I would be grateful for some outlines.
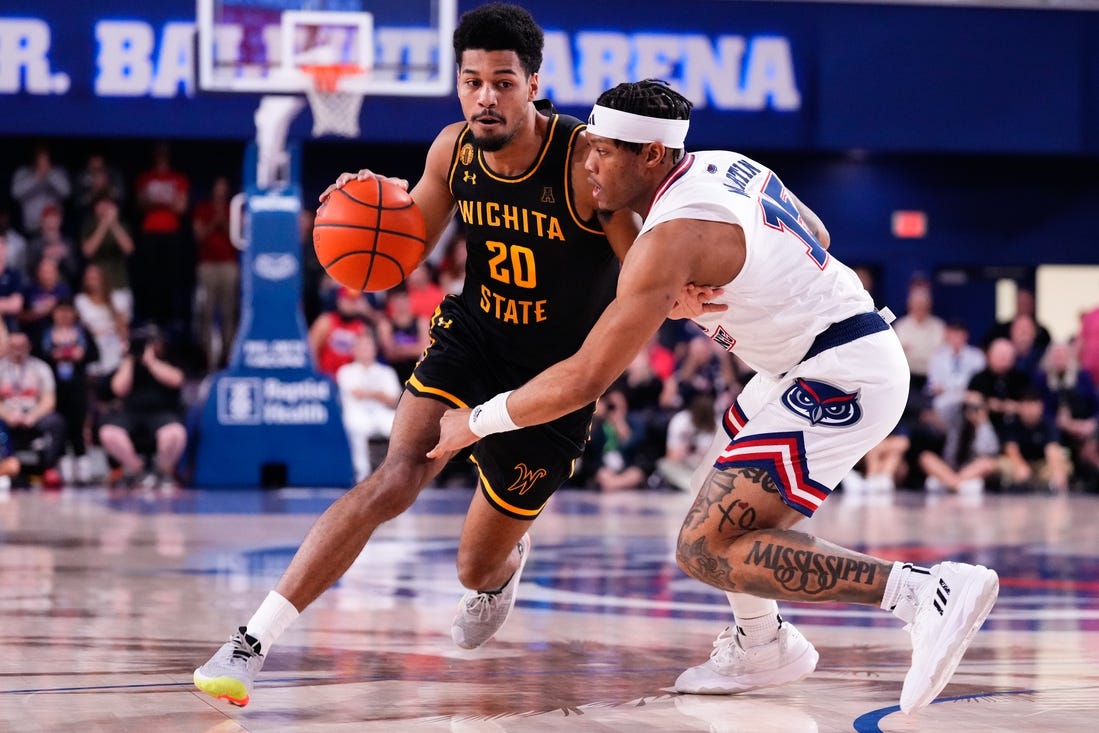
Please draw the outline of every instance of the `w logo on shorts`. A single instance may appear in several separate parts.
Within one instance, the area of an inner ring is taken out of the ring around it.
[[[820,381],[797,378],[794,384],[782,395],[782,403],[793,412],[805,418],[813,426],[820,425],[835,427],[849,426],[859,421],[862,416],[862,409],[858,402],[860,392],[847,393],[829,384]]]
[[[543,468],[533,469],[528,469],[525,463],[520,463],[515,466],[518,476],[514,482],[507,488],[507,492],[516,491],[521,495],[526,494],[534,484],[538,480],[548,476],[548,471]]]

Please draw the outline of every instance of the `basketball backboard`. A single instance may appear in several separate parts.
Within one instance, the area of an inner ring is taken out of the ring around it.
[[[457,15],[457,0],[197,0],[199,87],[206,91],[271,94],[303,93],[314,81],[301,67],[321,65],[356,66],[365,73],[345,75],[339,80],[339,91],[365,95],[442,96],[452,92],[454,80],[452,37]]]

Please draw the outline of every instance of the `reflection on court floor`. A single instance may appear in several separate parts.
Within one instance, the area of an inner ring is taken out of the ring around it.
[[[675,565],[672,544],[690,500],[684,494],[562,492],[532,528],[534,544],[514,614],[496,638],[477,651],[460,651],[450,640],[449,625],[462,590],[455,577],[454,558],[469,490],[428,490],[409,513],[383,526],[348,574],[297,621],[271,652],[247,709],[218,704],[192,690],[191,673],[248,616],[278,578],[313,520],[340,493],[332,491],[198,492],[143,496],[96,491],[14,493],[0,498],[0,730],[149,731],[556,731],[560,730],[625,731],[1069,731],[1093,727],[1099,705],[1099,498],[1012,495],[929,500],[913,491],[860,503],[836,494],[803,529],[884,558],[932,562],[946,558],[988,564],[1001,575],[1001,598],[953,680],[934,704],[914,717],[898,712],[899,689],[908,665],[908,637],[897,620],[878,609],[838,604],[784,604],[783,611],[817,647],[822,658],[815,674],[794,685],[733,697],[677,695],[670,688],[679,672],[706,659],[713,638],[729,620],[723,594],[687,578]]]

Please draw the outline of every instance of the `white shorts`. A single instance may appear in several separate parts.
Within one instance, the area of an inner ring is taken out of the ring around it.
[[[896,334],[890,329],[844,343],[803,361],[779,379],[757,373],[726,412],[722,426],[694,479],[693,488],[699,489],[711,466],[721,471],[745,467],[766,469],[777,485],[784,503],[810,517],[855,464],[897,426],[907,403],[909,386],[909,367]]]

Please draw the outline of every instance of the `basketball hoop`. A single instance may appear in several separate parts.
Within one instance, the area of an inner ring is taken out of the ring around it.
[[[367,74],[365,69],[355,64],[338,63],[336,64],[317,64],[299,65],[299,69],[311,77],[313,83],[305,86],[305,90],[311,109],[314,122],[312,132],[314,137],[326,134],[331,134],[346,137],[356,137],[360,134],[359,115],[364,96],[361,92],[340,91],[340,82],[345,78]]]

